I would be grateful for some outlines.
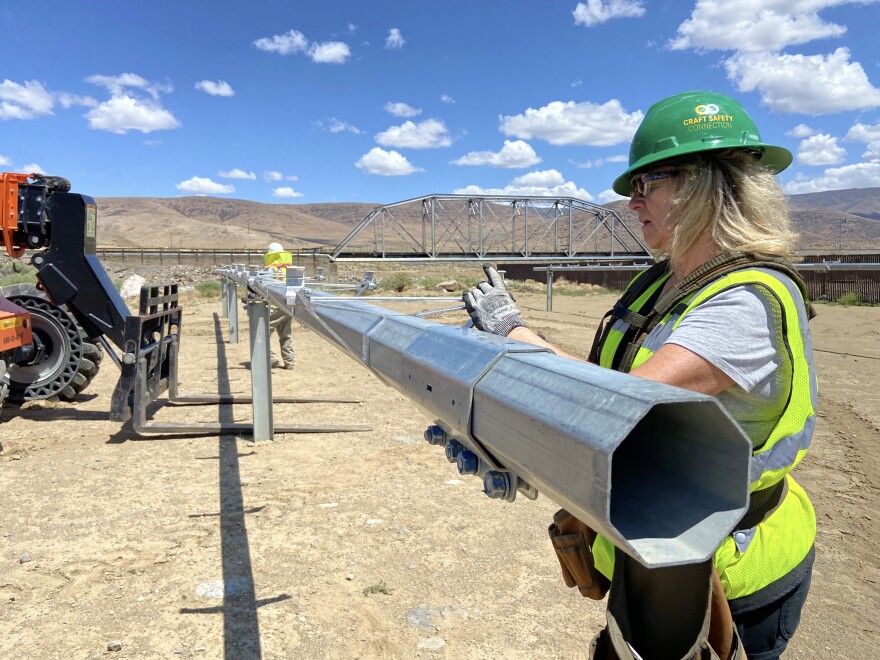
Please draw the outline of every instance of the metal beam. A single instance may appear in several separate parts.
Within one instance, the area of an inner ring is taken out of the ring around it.
[[[308,284],[294,291],[267,280],[221,269],[224,276],[249,284],[275,304],[285,305],[292,317],[343,350],[438,421],[428,435],[432,444],[443,444],[462,472],[484,476],[484,488],[490,496],[513,501],[518,491],[533,498],[539,490],[601,532],[633,558],[652,568],[706,561],[745,512],[748,502],[750,441],[715,398],[567,359],[536,347],[462,327],[444,325],[352,299],[330,298]]]

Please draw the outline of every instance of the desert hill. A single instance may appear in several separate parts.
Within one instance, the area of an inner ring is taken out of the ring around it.
[[[334,214],[314,215],[300,209],[300,205],[268,204],[244,200],[197,196],[169,198],[96,198],[99,212],[98,243],[103,246],[130,247],[210,248],[262,248],[270,241],[280,241],[288,249],[310,248],[335,245],[351,231],[351,225],[335,219]]]
[[[210,197],[130,198],[96,198],[99,211],[98,245],[119,247],[224,248],[236,247],[262,249],[268,242],[279,241],[288,249],[335,247],[377,204],[357,203],[268,204],[243,200]],[[844,250],[880,250],[880,188],[864,188],[790,196],[793,220],[801,236],[800,249],[805,251]],[[626,200],[608,204],[628,224],[637,229],[635,215],[628,210]]]

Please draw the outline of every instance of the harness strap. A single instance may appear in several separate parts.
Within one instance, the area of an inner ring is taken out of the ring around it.
[[[739,531],[751,529],[770,517],[783,501],[788,493],[788,480],[784,478],[772,486],[751,493],[748,510],[737,524],[734,531]]]
[[[622,320],[629,324],[631,328],[640,331],[648,321],[648,317],[630,310],[629,307],[645,293],[656,280],[668,272],[669,260],[664,260],[654,264],[641,274],[637,278],[627,289],[611,310],[604,315],[597,329],[588,357],[588,361],[595,364],[599,364],[601,346],[603,346],[616,320]]]

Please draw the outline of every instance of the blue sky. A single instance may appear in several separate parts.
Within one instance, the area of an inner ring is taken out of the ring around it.
[[[648,107],[661,98],[687,90],[707,89],[735,96],[753,116],[765,141],[785,146],[795,154],[795,163],[779,178],[789,193],[880,186],[880,0],[591,0],[584,2],[545,0],[241,2],[190,0],[139,2],[85,0],[24,5],[2,0],[0,15],[4,28],[0,78],[0,170],[41,172],[69,177],[75,190],[95,196],[169,197],[202,194],[272,203],[357,202],[389,203],[432,193],[540,194],[577,196],[600,204],[615,199],[610,183],[625,167],[629,141]]]

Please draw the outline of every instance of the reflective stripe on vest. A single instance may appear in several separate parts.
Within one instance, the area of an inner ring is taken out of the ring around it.
[[[815,422],[817,387],[812,368],[812,349],[805,309],[793,302],[802,297],[796,285],[787,278],[780,279],[771,269],[753,268],[735,271],[713,281],[669,313],[653,331],[663,333],[665,324],[676,314],[681,313],[666,334],[670,334],[687,313],[706,300],[731,287],[747,285],[761,286],[778,301],[782,314],[783,337],[792,363],[792,382],[790,395],[784,411],[763,445],[754,449],[751,464],[751,491],[766,489],[787,476],[806,454]],[[777,509],[755,528],[739,531],[739,542],[729,535],[714,555],[727,599],[743,598],[769,585],[796,567],[809,553],[815,538],[815,514],[805,492],[788,476],[790,490]],[[613,545],[600,535],[592,547],[597,568],[609,578],[613,572]],[[623,323],[610,331],[600,351],[600,365],[610,367],[628,326]],[[635,357],[632,369],[645,362],[654,352],[642,346]],[[636,313],[643,313],[641,298],[629,308]]]

